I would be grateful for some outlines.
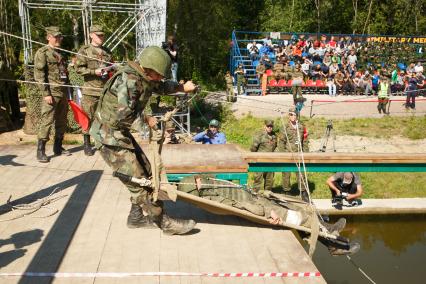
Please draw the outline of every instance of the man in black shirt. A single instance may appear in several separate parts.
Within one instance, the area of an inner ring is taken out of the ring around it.
[[[338,172],[332,176],[327,179],[327,185],[329,186],[332,196],[332,204],[337,208],[335,209],[340,209],[343,204],[343,199],[346,199],[351,206],[355,206],[360,204],[360,201],[357,199],[362,196],[363,190],[360,178],[358,175],[352,172]]]

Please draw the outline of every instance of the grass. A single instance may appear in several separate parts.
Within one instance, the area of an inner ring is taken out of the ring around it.
[[[351,135],[378,138],[390,139],[393,137],[399,136],[414,140],[426,138],[426,116],[411,117],[393,117],[371,118],[358,118],[333,120],[333,125],[336,135]],[[249,114],[243,118],[238,120],[232,117],[227,118],[222,127],[222,131],[226,134],[228,142],[240,145],[243,149],[249,149],[254,134],[262,130],[264,119],[254,117]],[[323,136],[328,120],[324,118],[315,118],[309,119],[302,117],[301,121],[305,124],[309,132],[309,137],[313,139],[318,139]],[[275,119],[275,130],[278,131],[281,124],[281,119]]]
[[[364,191],[363,198],[377,198],[381,199],[394,198],[403,198],[426,197],[426,173],[359,173]],[[335,173],[308,173],[309,186],[312,198],[330,198],[330,192],[325,182],[329,176],[333,175]],[[281,189],[281,174],[276,172],[274,179],[274,187],[273,191],[279,192]],[[297,195],[299,194],[296,179],[296,174],[292,174],[291,177],[292,189],[290,194]],[[249,174],[249,183],[253,183],[253,174]]]
[[[408,117],[390,117],[379,118],[358,118],[333,120],[333,125],[336,135],[352,135],[376,138],[391,139],[398,136],[414,140],[426,138],[426,116]],[[363,198],[403,198],[426,197],[426,173],[359,173],[363,184],[364,192]],[[254,134],[262,130],[264,119],[254,117],[250,114],[241,119],[236,119],[231,115],[226,116],[223,120],[222,131],[226,134],[228,142],[237,144],[244,149],[248,150],[252,142],[252,138]],[[325,181],[332,173],[308,173],[309,186],[312,193],[313,198],[330,198],[330,193]],[[302,117],[301,121],[307,126],[310,139],[318,139],[323,136],[328,120],[324,118],[315,118],[309,119]],[[281,174],[275,174],[274,191],[279,191],[281,182]],[[296,179],[296,175],[294,173],[291,178],[292,182],[292,194],[298,194]],[[279,127],[281,123],[280,119],[275,119],[275,130],[279,132]],[[249,174],[249,183],[253,183],[253,175]]]

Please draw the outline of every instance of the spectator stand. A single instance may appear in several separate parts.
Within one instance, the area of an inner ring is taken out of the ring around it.
[[[361,76],[366,71],[370,71],[370,74],[380,69],[386,69],[390,73],[394,67],[398,68],[399,73],[409,69],[409,65],[416,62],[425,63],[426,59],[425,47],[426,43],[426,36],[408,36],[335,34],[299,33],[263,32],[234,31],[232,33],[232,48],[230,58],[230,69],[232,74],[240,63],[246,71],[247,93],[259,95],[261,91],[261,83],[256,74],[256,68],[261,58],[266,54],[272,65],[277,61],[276,54],[277,48],[290,48],[281,55],[288,61],[290,67],[294,68],[295,64],[300,63],[305,58],[309,59],[309,75],[305,79],[301,89],[306,93],[328,93],[328,86],[330,82],[326,82],[328,77],[334,78],[334,74],[323,76],[313,76],[313,67],[319,64],[322,68],[327,64],[326,74],[328,74],[328,69],[332,62],[337,62],[340,70],[344,73],[349,70],[348,56],[351,50],[355,50],[356,60],[355,71],[361,71]],[[291,78],[274,78],[271,68],[267,69],[268,78],[267,93],[289,93],[291,86]],[[250,49],[254,41],[259,51],[258,56],[250,56]],[[309,51],[312,46],[322,49],[322,54],[315,56]],[[329,64],[323,62],[325,52],[329,52]],[[351,78],[355,78],[355,72],[351,72]],[[297,51],[294,49],[302,49]],[[355,94],[355,87],[353,92]]]

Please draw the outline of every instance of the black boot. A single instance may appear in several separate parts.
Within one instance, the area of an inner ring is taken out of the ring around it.
[[[37,160],[42,163],[46,163],[50,161],[49,160],[45,153],[45,146],[47,141],[45,140],[40,139],[38,140],[37,151]]]
[[[302,190],[301,193],[301,197],[304,202],[308,203],[310,202],[309,197],[309,196],[306,190]]]
[[[131,209],[129,215],[127,219],[127,227],[130,228],[154,228],[156,227],[154,223],[150,217],[144,215],[141,207],[137,204],[132,204]]]
[[[67,150],[62,147],[62,145],[63,137],[55,137],[54,142],[53,151],[56,156],[63,155],[61,154],[68,156],[72,154]]]
[[[83,135],[84,141],[84,154],[87,156],[93,156],[94,154],[94,152],[92,148],[91,149],[90,140],[90,135],[86,134]]]
[[[347,249],[343,248],[329,247],[329,252],[332,256],[351,255],[355,254],[356,253],[360,250],[360,244],[355,242],[349,244],[349,248]]]
[[[320,223],[331,233],[340,233],[345,227],[346,223],[346,219],[344,218],[340,218],[337,222],[333,224],[327,223],[323,221],[320,220]]]
[[[179,235],[184,234],[189,232],[195,227],[196,223],[194,220],[174,219],[163,213],[163,214],[158,217],[157,222],[158,225],[162,230],[165,234],[170,235],[178,234]]]

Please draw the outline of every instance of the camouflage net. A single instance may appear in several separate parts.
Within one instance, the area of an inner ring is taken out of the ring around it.
[[[22,92],[26,98],[26,114],[25,119],[24,130],[23,128],[25,134],[36,135],[38,131],[39,122],[41,115],[42,96],[37,85],[35,84],[24,84],[22,88]],[[80,127],[74,119],[73,112],[68,104],[68,116],[67,133],[80,133],[81,131]],[[84,83],[84,79],[80,76],[74,72],[70,72],[70,85],[80,86]],[[33,67],[29,66],[25,66],[24,75],[26,81],[34,81]],[[52,128],[51,134],[52,136],[55,134],[55,130],[56,129]],[[77,97],[76,96],[76,92],[74,89],[73,98]],[[75,70],[72,68],[70,68],[70,71]]]

